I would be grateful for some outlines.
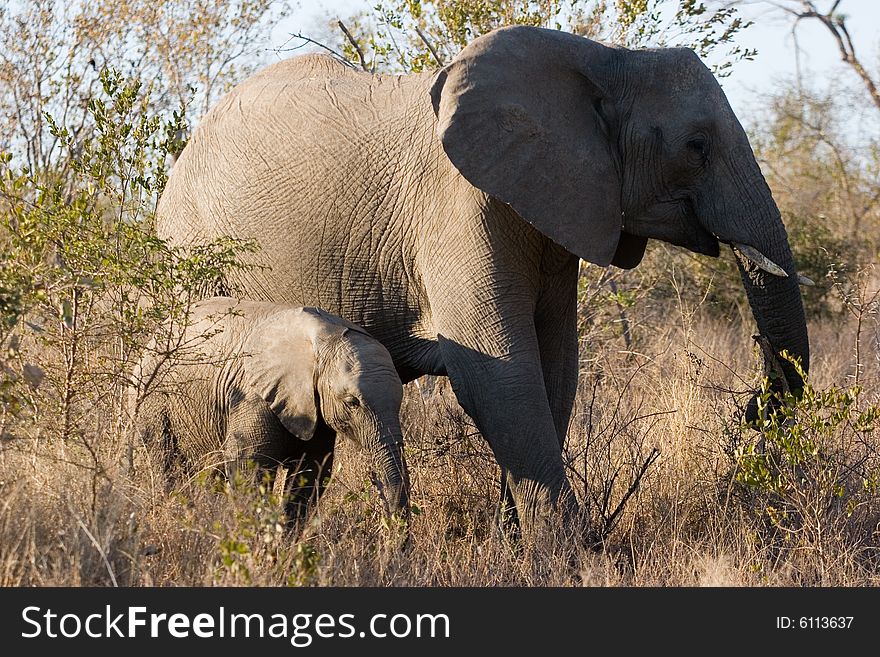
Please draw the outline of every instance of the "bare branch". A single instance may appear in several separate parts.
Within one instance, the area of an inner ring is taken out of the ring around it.
[[[641,466],[628,489],[612,513],[603,519],[603,526],[601,534],[603,540],[609,536],[615,525],[617,518],[631,497],[639,488],[642,480],[650,467],[657,459],[660,455],[660,449],[653,448]]]
[[[860,62],[856,57],[853,43],[843,20],[842,19],[837,22],[837,26],[843,35],[848,46],[848,58],[843,58],[855,71],[860,77],[865,85],[875,104],[880,109],[880,94],[873,80]]]
[[[850,66],[859,76],[876,106],[880,109],[880,91],[873,80],[856,55],[854,46],[843,18],[838,16],[835,21],[834,12],[839,4],[838,0],[826,15],[818,12],[812,2],[805,1],[801,3],[805,10],[795,15],[797,21],[808,18],[818,19],[830,32],[838,45],[842,61]]]
[[[309,44],[312,44],[321,48],[326,51],[339,61],[350,68],[356,69],[358,68],[342,54],[330,47],[318,41],[299,33],[291,33],[291,39],[299,39],[304,43],[288,48],[281,47],[274,49],[277,52],[289,52],[297,50]]]
[[[417,25],[415,28],[416,33],[429,50],[439,66],[444,66],[444,60],[438,53],[433,45],[422,31]]]
[[[798,3],[791,3],[787,4],[779,0],[759,0],[755,2],[748,2],[744,0],[729,0],[723,3],[725,7],[731,7],[739,5],[755,6],[761,4],[771,7],[790,16],[793,20],[792,27],[793,35],[800,21],[811,19],[817,20],[823,24],[831,34],[837,45],[843,62],[850,66],[856,74],[860,77],[874,104],[880,109],[880,91],[877,87],[877,83],[863,65],[856,54],[854,46],[843,16],[835,14],[843,0],[835,0],[830,9],[825,13],[821,12],[812,0],[802,0]]]
[[[357,54],[361,68],[366,72],[371,72],[366,62],[364,55],[360,46],[356,40],[341,20],[337,20],[337,24],[338,26],[344,34],[346,38]]]

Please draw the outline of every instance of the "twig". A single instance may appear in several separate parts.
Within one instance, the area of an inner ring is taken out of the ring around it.
[[[617,430],[621,431],[626,428],[634,422],[653,417],[664,415],[674,414],[678,412],[676,408],[668,410],[659,411],[648,413],[633,417],[623,423]]]
[[[359,44],[341,20],[337,20],[337,24],[356,53],[358,57],[360,65],[363,71],[367,72],[371,72],[367,64],[363,53]]]
[[[429,50],[439,66],[444,66],[444,60],[438,53],[433,45],[422,31],[417,25],[415,28],[416,33]]]
[[[604,541],[613,530],[617,517],[633,494],[637,491],[645,474],[652,464],[656,461],[660,454],[659,448],[653,448],[644,462],[629,488],[613,512],[608,516],[603,518],[602,540]]]
[[[342,54],[330,47],[318,41],[298,33],[291,33],[289,41],[292,39],[299,39],[303,41],[300,45],[287,48],[281,47],[274,49],[275,52],[286,52],[298,50],[308,44],[312,44],[321,48],[326,51],[343,64],[348,67],[356,70],[358,68]]]
[[[838,0],[826,14],[820,13],[812,2],[802,1],[803,11],[794,13],[796,17],[796,23],[802,19],[811,18],[818,19],[828,30],[836,41],[842,60],[860,77],[874,104],[880,109],[880,92],[872,78],[856,55],[855,48],[844,19],[840,16],[835,16],[834,12],[839,4]]]
[[[93,535],[84,524],[81,519],[77,518],[77,521],[80,527],[90,540],[98,552],[102,559],[109,574],[113,586],[118,588],[118,584],[111,565],[107,557],[105,552]]]

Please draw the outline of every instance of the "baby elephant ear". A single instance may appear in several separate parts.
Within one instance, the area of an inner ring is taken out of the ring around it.
[[[289,311],[261,323],[245,346],[246,356],[243,362],[252,391],[265,401],[273,413],[287,430],[303,441],[313,438],[317,422],[318,404],[316,385],[316,352],[313,337],[308,330],[301,312]]]

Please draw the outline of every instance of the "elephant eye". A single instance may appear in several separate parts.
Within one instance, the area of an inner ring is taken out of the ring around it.
[[[704,164],[708,159],[708,143],[703,137],[691,139],[685,143],[689,151],[699,158]]]
[[[360,400],[356,396],[352,395],[348,395],[343,399],[343,403],[349,408],[356,408],[360,406]]]

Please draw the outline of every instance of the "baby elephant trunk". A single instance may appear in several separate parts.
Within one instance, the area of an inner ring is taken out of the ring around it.
[[[407,519],[409,514],[409,486],[408,475],[403,454],[403,438],[399,427],[391,427],[380,431],[374,447],[367,450],[372,452],[371,464],[374,472],[374,484],[378,490],[389,514]]]

